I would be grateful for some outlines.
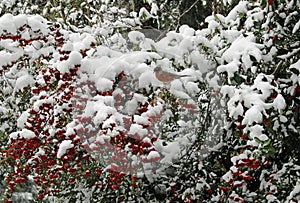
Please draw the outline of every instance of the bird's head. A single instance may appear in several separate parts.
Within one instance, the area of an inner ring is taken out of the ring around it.
[[[158,72],[162,70],[163,69],[159,66],[157,66],[154,70],[154,72]]]

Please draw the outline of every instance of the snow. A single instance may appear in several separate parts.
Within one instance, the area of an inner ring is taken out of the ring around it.
[[[284,26],[287,26],[290,22],[290,21],[293,17],[294,16],[298,14],[298,12],[296,11],[292,11],[294,12],[290,12],[288,16],[286,18],[284,24]],[[298,27],[298,23],[297,22],[294,28],[293,29],[294,31],[295,27],[297,28]]]
[[[15,192],[13,195],[13,199],[19,199],[29,201],[34,201],[33,194],[34,193],[28,192]]]
[[[147,71],[146,71],[141,74],[139,78],[139,88],[146,88],[150,86],[151,85],[155,86],[159,86],[160,82],[160,81],[157,80],[153,73],[153,71],[149,71],[151,70]]]
[[[256,140],[248,140],[247,142],[247,146],[256,147],[260,146],[259,145]]]
[[[19,46],[18,42],[16,42],[11,39],[3,39],[0,41],[0,45],[2,48],[3,52],[8,53],[13,52],[21,54],[22,53],[19,53],[23,51],[17,46]]]
[[[101,124],[108,116],[110,111],[106,106],[102,106],[105,108],[101,109],[99,107],[99,109],[96,114],[94,118],[93,119],[94,123],[97,125]],[[111,109],[112,112],[115,109]],[[89,114],[92,115],[94,114]]]
[[[17,126],[18,128],[23,129],[28,118],[29,114],[27,111],[24,111],[17,120]]]
[[[145,35],[142,33],[138,31],[132,31],[128,33],[128,36],[131,42],[135,43],[133,44],[138,44],[145,40]]]
[[[233,178],[231,171],[229,171],[224,175],[223,174],[222,178],[225,182],[229,183]]]
[[[200,92],[200,88],[199,88],[197,83],[193,82],[188,82],[184,84],[185,89],[187,90],[188,94],[193,95],[195,95]]]
[[[292,197],[299,196],[300,192],[300,182],[298,181],[296,185],[295,185],[293,190],[292,190],[287,198],[287,201],[285,202],[289,202],[294,198]]]
[[[179,27],[179,33],[184,34],[182,35],[187,36],[191,37],[195,35],[195,30],[187,25],[183,25]]]
[[[127,101],[125,105],[125,109],[124,107],[126,113],[129,115],[134,115],[132,114],[136,113],[136,111],[138,107],[138,103],[137,101],[133,99],[134,100]]]
[[[274,100],[273,103],[274,108],[279,111],[281,112],[281,110],[282,110],[286,107],[286,103],[285,100],[281,94],[278,94]]]
[[[257,89],[261,91],[262,98],[267,98],[271,93],[274,88],[270,83],[269,81],[271,81],[273,79],[272,76],[267,76],[263,74],[258,74],[254,81],[254,83],[252,87],[253,89]],[[265,82],[262,80],[267,79],[269,80]]]
[[[179,154],[181,151],[179,144],[179,142],[174,142],[168,143],[168,144],[164,146],[162,143],[162,140],[157,140],[159,141],[154,142],[154,144],[153,144],[157,152],[158,152],[163,155],[163,159],[162,157],[161,162],[162,164],[166,164],[168,165],[173,163],[174,160],[175,162],[177,158],[178,159]]]
[[[277,201],[278,203],[278,199],[276,198],[277,197],[271,194],[269,194],[266,196],[266,200],[269,202],[267,203],[271,202],[269,203],[274,202],[276,202]]]
[[[13,15],[11,14],[4,14],[0,19],[0,34],[3,34],[6,30],[9,33],[13,34],[16,33],[17,29],[13,20]]]
[[[258,124],[255,125],[251,127],[250,128],[250,137],[252,138],[259,137],[262,133],[264,129],[263,126],[262,126]]]
[[[92,36],[88,34],[86,35],[85,35],[82,41],[82,45],[83,44],[85,49],[91,48],[90,47],[92,43],[96,43],[96,39]]]
[[[264,17],[264,13],[260,8],[256,8],[251,11],[248,11],[247,14],[248,16],[252,16],[246,19],[245,26],[248,30],[249,29],[253,28],[255,22],[258,21],[262,21]]]
[[[35,83],[35,81],[32,75],[28,74],[24,75],[23,75],[16,80],[15,88],[15,92],[16,91],[24,89],[24,87],[31,86]]]
[[[80,116],[85,117],[92,117],[93,115],[93,121],[95,125],[98,125],[102,123],[109,115],[113,115],[116,113],[116,109],[109,105],[111,102],[112,97],[106,98],[102,97],[98,97],[96,101],[87,101],[86,106],[82,115]]]
[[[103,122],[102,127],[104,129],[106,129],[116,124],[116,119],[115,121],[114,116],[111,116],[111,117],[107,119]]]
[[[99,78],[96,83],[96,87],[99,92],[102,92],[107,91],[111,89],[113,85],[113,81],[110,80],[105,78]]]
[[[67,150],[74,147],[74,143],[73,145],[71,140],[64,140],[60,143],[59,148],[57,154],[57,158],[61,159],[60,158],[65,154]]]
[[[48,33],[47,22],[44,18],[39,15],[33,15],[28,18],[28,24],[32,29],[34,31],[39,31],[44,35],[46,35]]]
[[[230,98],[232,98],[235,93],[235,88],[234,86],[224,85],[222,86],[220,91],[223,96],[223,97],[228,96]]]
[[[239,186],[243,184],[243,182],[241,181],[234,181],[233,185],[235,186]]]
[[[35,133],[27,129],[22,129],[22,131],[16,132],[11,133],[9,136],[10,138],[14,139],[18,139],[18,137],[21,138],[30,139],[36,137]]]
[[[147,20],[151,18],[155,18],[153,19],[157,18],[157,17],[151,14],[147,9],[143,7],[143,8],[140,9],[139,13],[139,17],[142,19]]]
[[[150,123],[147,117],[143,117],[138,115],[134,115],[134,122],[136,122],[138,124],[144,124],[145,125],[150,124]]]
[[[263,117],[261,111],[260,112],[261,107],[257,105],[254,106],[247,110],[243,119],[242,122],[243,125],[251,125],[255,122],[258,123],[262,122]]]
[[[151,8],[150,13],[154,15],[157,15],[157,13],[159,10],[159,9],[156,3],[151,3]]]
[[[151,151],[147,156],[147,160],[155,160],[160,158],[160,156],[158,152],[156,151]]]
[[[234,76],[234,72],[235,74],[238,70],[240,63],[239,61],[235,60],[231,61],[231,58],[230,60],[231,62],[225,65],[219,65],[217,69],[218,73],[222,73],[225,72],[227,73],[229,78],[235,77]],[[230,81],[229,84],[231,83]]]
[[[186,99],[190,98],[190,97],[186,92],[184,89],[184,88],[181,81],[179,80],[175,80],[171,82],[170,92],[176,96],[176,97]],[[182,79],[183,81],[183,78]]]
[[[75,48],[74,47],[72,42],[68,42],[63,45],[61,50],[64,51],[71,51]]]
[[[239,104],[235,107],[233,106],[234,105],[228,102],[228,104],[229,116],[234,118],[236,119],[239,117],[237,116],[242,116],[244,112],[243,105],[242,107],[241,103],[237,103]],[[229,101],[233,101],[235,100],[231,100]]]
[[[279,116],[279,121],[283,123],[286,123],[288,121],[287,117],[286,117],[282,115]]]
[[[65,125],[67,137],[84,127],[93,128],[99,131],[92,140],[104,145],[113,137],[126,130],[126,135],[135,138],[137,134],[143,142],[152,144],[156,151],[152,151],[139,157],[135,154],[132,158],[138,166],[139,159],[143,157],[150,161],[155,159],[158,163],[154,168],[153,163],[147,163],[143,165],[145,172],[138,172],[142,176],[146,176],[150,182],[160,177],[155,172],[157,165],[167,166],[172,165],[183,155],[196,138],[195,133],[188,130],[196,123],[198,128],[197,115],[189,115],[185,109],[179,111],[177,115],[165,105],[169,102],[160,97],[170,94],[180,106],[182,100],[188,104],[202,105],[200,98],[210,99],[214,102],[220,102],[227,109],[219,109],[227,112],[228,123],[221,124],[226,131],[230,122],[243,125],[243,133],[247,135],[247,139],[242,141],[248,145],[235,147],[242,147],[257,146],[254,151],[245,151],[231,158],[233,165],[238,164],[258,152],[261,146],[257,139],[263,142],[269,140],[266,126],[262,123],[265,117],[269,118],[269,111],[275,114],[273,127],[274,131],[283,128],[285,122],[289,124],[288,128],[297,131],[284,113],[287,104],[283,95],[288,94],[295,94],[295,88],[300,79],[293,69],[300,70],[300,60],[290,66],[293,84],[287,91],[282,92],[275,76],[259,73],[263,61],[272,62],[273,57],[278,51],[271,38],[275,32],[275,28],[261,37],[266,41],[263,46],[251,32],[257,22],[272,17],[259,7],[253,10],[248,11],[248,1],[240,1],[238,5],[225,17],[220,14],[206,18],[208,29],[196,30],[185,25],[179,27],[179,32],[172,31],[167,33],[158,43],[145,37],[142,32],[132,31],[127,34],[129,39],[134,45],[135,52],[126,46],[127,40],[119,32],[110,37],[112,32],[100,27],[97,32],[101,37],[108,38],[107,45],[103,44],[91,49],[90,44],[99,40],[97,35],[85,33],[72,33],[68,31],[63,31],[64,38],[67,42],[62,46],[62,51],[71,51],[66,61],[60,61],[61,54],[51,46],[41,40],[36,40],[24,48],[20,48],[18,43],[8,39],[0,41],[1,50],[0,55],[0,66],[11,64],[24,54],[32,58],[37,58],[42,55],[47,55],[53,52],[53,57],[46,65],[58,69],[61,74],[68,73],[75,65],[80,65],[77,81],[72,81],[75,86],[80,82],[88,82],[95,86],[78,93],[81,97],[75,101],[83,105],[83,109],[75,109],[80,112],[74,116],[74,121]],[[5,13],[0,19],[0,35],[7,31],[15,34],[18,28],[29,22],[34,32],[26,30],[20,35],[25,39],[29,39],[33,36],[39,36],[38,31],[47,37],[49,32],[46,20],[37,15],[24,15],[14,16]],[[8,78],[14,89],[14,93],[34,84],[46,85],[42,75],[35,76],[24,70],[18,71],[14,65],[4,76]],[[25,124],[30,117],[29,110],[18,112],[20,116],[14,121],[20,130],[9,135],[10,139],[44,137],[25,128]],[[57,100],[47,90],[32,98],[27,105],[38,111],[45,102],[55,105],[54,113],[61,113],[64,106],[56,106]],[[166,69],[175,71],[179,74],[186,74],[190,76],[174,80],[166,86],[156,79],[152,70],[159,65]],[[241,70],[247,73],[240,77],[247,78],[249,70],[257,79],[239,84],[233,83],[232,78]],[[67,150],[74,147],[72,140],[64,140],[58,145],[57,158],[61,158],[66,154]],[[144,14],[146,19],[155,18],[159,9],[154,1],[149,1],[152,5],[150,13],[145,9],[141,9],[140,16]],[[174,116],[178,116],[174,132],[160,132],[165,123]],[[233,173],[237,173],[239,168],[233,166],[221,178],[226,182],[233,180]],[[210,96],[202,95],[199,81],[216,91]],[[277,59],[286,59],[300,50],[294,49],[285,55],[278,56]],[[290,194],[289,199],[300,192],[298,183]],[[225,79],[221,73],[228,74],[228,85],[221,84],[221,79]],[[280,14],[287,24],[293,15]],[[240,27],[241,20],[240,15],[246,15],[245,27]],[[124,73],[124,79],[120,82],[116,81],[116,77],[120,72]],[[55,133],[54,126],[47,126],[51,138]],[[299,32],[300,21],[293,27],[293,34]],[[113,95],[99,96],[104,92],[114,89]],[[148,105],[143,113],[139,113],[138,108],[144,104]],[[5,107],[0,107],[1,116],[9,112]],[[110,9],[116,14],[124,11],[116,7]],[[122,118],[132,119],[128,128]],[[205,188],[205,184],[201,182],[196,185],[199,190]],[[95,149],[100,147],[93,142],[89,147]],[[85,49],[89,49],[86,58],[81,53]],[[40,147],[36,155],[46,154]],[[267,29],[270,23],[268,21],[261,27]],[[92,121],[77,123],[81,119],[89,119]],[[234,181],[233,185],[240,185],[243,181]],[[267,199],[271,201],[277,197],[269,195]],[[212,150],[218,151],[221,147],[212,146]],[[60,80],[57,87],[61,88],[64,82]],[[222,95],[219,101],[217,97],[219,89]],[[65,92],[51,92],[61,96]],[[277,94],[275,99],[270,97],[273,92]],[[157,140],[152,143],[152,136],[157,136]],[[218,131],[215,125],[208,129]],[[128,82],[124,88],[121,82]],[[122,99],[114,100],[120,94]],[[122,25],[118,20],[114,25]],[[270,49],[267,54],[265,45]],[[186,115],[188,119],[179,118]],[[270,189],[278,189],[271,185]],[[106,5],[103,10],[109,10]],[[59,143],[57,139],[52,143]],[[227,145],[221,142],[220,146]],[[178,72],[183,67],[184,71]],[[228,0],[223,3],[231,3]],[[19,74],[13,74],[14,70]]]
[[[220,23],[218,23],[218,22],[214,20],[210,20],[208,17],[206,20],[207,23],[208,21],[208,29],[213,30],[217,29],[220,25]]]
[[[218,90],[220,89],[220,85],[218,84],[220,79],[220,77],[218,75],[214,74],[211,72],[212,76],[213,75],[210,79],[210,75],[209,72],[206,76],[206,79],[209,86],[210,87],[214,89],[214,90]]]
[[[13,16],[13,20],[16,27],[19,28],[26,24],[27,22],[27,16],[24,14],[20,14],[16,16]]]
[[[222,30],[221,32],[221,36],[226,38],[228,42],[228,43],[232,43],[236,40],[239,39],[240,35],[242,34],[241,31],[235,30]]]
[[[18,52],[14,54],[8,52],[3,50],[1,50],[0,53],[0,59],[1,57],[0,65],[2,69],[2,66],[11,64],[11,62],[16,61],[22,54],[22,52]]]
[[[59,63],[56,67],[62,74],[65,73],[69,72],[69,71],[71,67],[68,61],[63,61]]]
[[[237,16],[241,13],[247,13],[248,9],[247,10],[248,2],[249,1],[240,1],[238,5],[233,8],[229,13],[225,19],[226,24],[230,23],[230,22],[234,21],[239,17]]]
[[[196,37],[195,35],[194,41],[195,45],[201,45],[201,44],[215,51],[217,50],[215,46],[211,43],[211,41],[201,35],[205,35],[201,33],[204,31],[202,29],[202,32],[198,30],[196,32]],[[204,58],[204,56],[201,57]]]
[[[138,135],[141,137],[142,137],[148,134],[148,130],[144,128],[142,128],[144,127],[138,124],[132,124],[128,133],[128,134],[135,135],[137,134]]]
[[[33,109],[36,111],[38,111],[40,107],[41,106],[46,103],[52,104],[54,103],[54,99],[50,97],[50,98],[41,99],[37,101],[33,104]],[[45,91],[44,93],[46,94]],[[42,94],[41,95],[42,97]]]
[[[300,60],[297,61],[297,62],[291,65],[289,69],[293,69],[293,68],[299,71],[300,73]]]
[[[110,140],[110,136],[106,135],[100,135],[102,136],[97,136],[96,141],[102,144],[108,143],[106,142]]]
[[[20,137],[22,137],[26,139],[30,139],[36,137],[35,133],[29,130],[25,129],[23,129],[20,133]]]
[[[254,42],[256,40],[254,35],[250,35],[246,37],[242,35],[236,39],[231,45],[223,54],[223,59],[225,59],[225,61],[229,63],[233,61],[237,61],[235,63],[237,64],[241,57],[241,60],[245,66],[246,70],[252,66],[252,62],[249,57],[250,55],[254,57],[257,61],[259,61],[263,58],[261,57],[262,53],[260,49],[264,47],[263,46]],[[229,68],[233,69],[231,67],[231,66]]]
[[[237,173],[238,172],[238,168],[235,166],[231,166],[230,169],[231,172],[232,170],[232,173]]]
[[[189,73],[186,73],[192,76],[197,76],[200,80],[202,79],[201,75],[208,72],[210,68],[208,60],[206,59],[205,58],[198,50],[195,50],[190,53],[190,60],[193,65],[197,71],[194,71],[193,74]],[[192,71],[193,69],[189,70]]]
[[[247,153],[248,153],[250,152],[246,150],[245,152],[236,156],[234,156],[231,158],[231,162],[235,165],[238,164],[239,161],[243,159],[247,159],[248,157]]]
[[[39,151],[34,155],[38,156],[45,155],[46,154],[44,150],[41,148],[39,148]]]

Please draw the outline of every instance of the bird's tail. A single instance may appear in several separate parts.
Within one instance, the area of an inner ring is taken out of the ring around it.
[[[191,77],[191,75],[178,75],[178,78],[185,77]]]

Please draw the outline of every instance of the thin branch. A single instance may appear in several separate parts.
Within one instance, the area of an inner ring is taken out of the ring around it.
[[[195,5],[201,0],[196,0],[192,5],[181,14],[179,16],[177,19],[177,23],[176,30],[177,30],[179,23],[180,25],[180,20],[182,17],[183,16],[187,13],[194,7],[195,7]],[[179,5],[181,4],[178,4],[178,11],[179,9]]]
[[[179,16],[179,19],[184,15],[190,11],[199,1],[200,0],[196,0],[192,5]]]

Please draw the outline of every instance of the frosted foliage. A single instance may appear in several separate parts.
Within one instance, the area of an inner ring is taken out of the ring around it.
[[[140,30],[145,20],[161,23],[160,14],[170,5],[160,5],[158,1],[148,0],[149,7],[127,14],[126,8],[119,8],[117,1],[102,0],[98,11],[89,10],[98,14],[91,19],[84,15],[79,8],[90,9],[94,1],[82,1],[80,5],[75,5],[64,19],[59,19],[60,24],[84,18],[90,26],[57,25],[38,15],[14,15],[6,13],[0,17],[0,113],[1,119],[0,132],[1,142],[5,142],[0,155],[9,156],[0,161],[8,169],[0,173],[11,188],[29,177],[36,185],[37,190],[49,192],[36,195],[43,201],[54,193],[62,196],[57,201],[65,202],[71,192],[80,202],[99,201],[103,197],[114,197],[113,201],[144,202],[166,197],[167,201],[202,202],[290,202],[299,200],[300,187],[297,175],[300,168],[293,162],[299,151],[289,145],[290,140],[298,144],[294,136],[299,132],[298,118],[299,88],[299,41],[291,41],[297,38],[300,25],[297,12],[288,10],[300,4],[281,1],[278,9],[274,1],[267,1],[265,9],[259,2],[239,1],[226,16],[219,13],[206,17],[207,27],[197,31],[184,24],[175,31],[170,30],[158,39],[149,39],[146,30]],[[168,82],[161,82],[156,76],[155,71],[158,66],[169,74],[183,75]],[[230,0],[222,0],[226,8],[235,2]],[[2,1],[1,5],[11,6],[10,1]],[[28,170],[33,165],[35,170]],[[286,194],[283,200],[283,190]]]

